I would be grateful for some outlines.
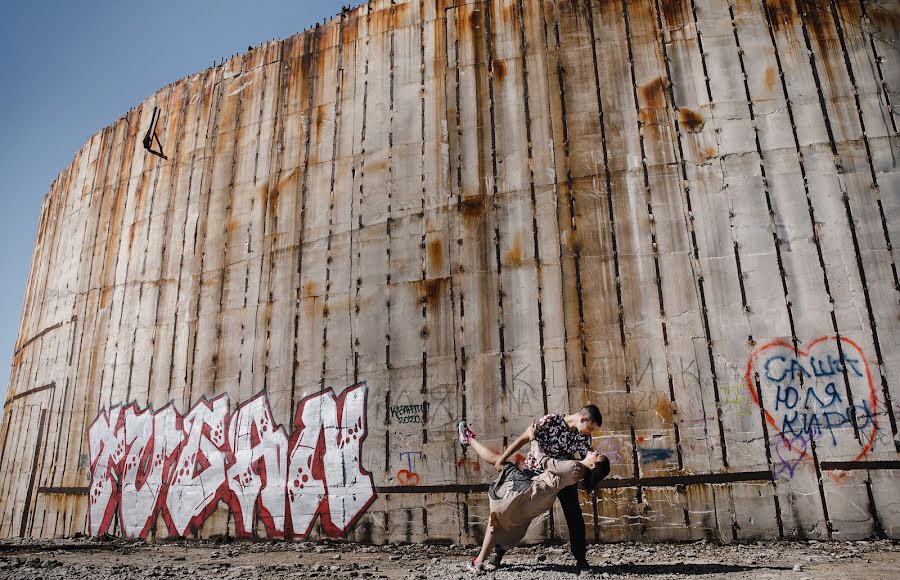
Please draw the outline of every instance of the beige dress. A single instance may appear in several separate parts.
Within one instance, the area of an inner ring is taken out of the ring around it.
[[[491,484],[489,491],[490,515],[489,526],[494,536],[494,541],[501,549],[506,550],[513,548],[521,541],[533,519],[550,509],[560,490],[577,482],[580,478],[577,469],[577,461],[559,460],[544,457],[540,460],[544,471],[540,474],[531,478],[514,466],[507,464],[503,472],[497,480]]]

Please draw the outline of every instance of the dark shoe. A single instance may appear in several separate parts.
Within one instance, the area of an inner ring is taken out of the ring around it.
[[[577,560],[576,565],[576,569],[580,571],[587,570],[589,570],[591,567],[589,563],[586,559],[581,559],[583,560]]]
[[[490,564],[495,568],[499,568],[506,551],[496,548],[490,558]]]

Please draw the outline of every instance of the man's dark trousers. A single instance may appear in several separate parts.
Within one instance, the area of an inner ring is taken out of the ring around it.
[[[574,484],[559,491],[557,497],[561,505],[566,521],[569,532],[570,542],[572,554],[578,562],[582,562],[586,560],[586,554],[587,550],[586,543],[585,525],[579,501],[577,484]]]

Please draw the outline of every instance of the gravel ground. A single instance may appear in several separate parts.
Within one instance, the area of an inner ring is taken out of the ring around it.
[[[25,579],[79,578],[114,579],[168,577],[207,579],[237,579],[314,578],[334,580],[354,578],[405,580],[465,579],[473,576],[464,569],[465,560],[475,554],[475,547],[422,545],[370,546],[333,542],[326,543],[173,541],[150,544],[144,542],[98,541],[83,538],[50,541],[18,540],[0,542],[0,578]],[[818,541],[718,545],[706,542],[675,544],[609,544],[592,546],[588,555],[593,568],[579,574],[565,546],[525,546],[508,554],[501,569],[483,576],[497,580],[595,578],[624,578],[647,579],[680,578],[775,579],[788,580],[865,577],[869,580],[895,580],[900,577],[900,541],[822,542]]]

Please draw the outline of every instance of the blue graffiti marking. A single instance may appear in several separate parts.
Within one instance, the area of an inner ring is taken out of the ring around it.
[[[811,356],[809,360],[809,370],[801,361],[793,357],[789,359],[782,355],[773,355],[764,362],[764,372],[766,379],[774,383],[780,383],[788,380],[791,384],[800,376],[810,378],[814,376],[818,378],[827,377],[843,374],[845,366],[840,359],[828,354],[824,359]],[[860,363],[859,359],[844,358],[850,376],[863,377],[863,374],[859,367]]]
[[[646,449],[642,448],[638,450],[640,457],[640,462],[644,465],[658,461],[663,461],[669,459],[674,454],[671,450],[663,448],[648,448]]]

